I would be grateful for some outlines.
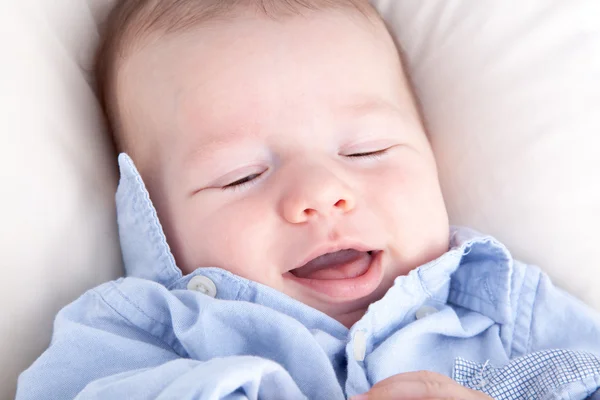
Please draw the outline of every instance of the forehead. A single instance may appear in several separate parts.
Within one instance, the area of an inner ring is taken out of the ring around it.
[[[251,127],[248,131],[264,131],[277,126],[279,121],[302,125],[317,117],[324,118],[333,113],[341,115],[348,112],[360,113],[381,107],[412,108],[412,100],[404,79],[398,54],[392,40],[382,24],[378,24],[356,13],[333,11],[315,13],[310,16],[271,20],[263,17],[243,18],[225,22],[213,21],[187,33],[162,37],[150,43],[130,58],[124,66],[120,81],[121,94],[131,106],[128,114],[138,128],[149,120],[141,117],[151,111],[152,126],[143,127],[144,131],[167,131],[171,134],[202,130],[207,133],[200,139],[207,140],[216,132],[221,135]]]

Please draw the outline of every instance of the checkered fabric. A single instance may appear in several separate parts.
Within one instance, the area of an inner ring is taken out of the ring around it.
[[[498,400],[511,399],[540,399],[564,385],[594,376],[600,376],[600,359],[593,355],[588,353],[564,350],[551,350],[534,353],[512,360],[509,364],[498,368],[491,366],[489,362],[479,364],[459,358],[455,361],[454,374],[454,379],[459,383],[469,388],[481,391]]]

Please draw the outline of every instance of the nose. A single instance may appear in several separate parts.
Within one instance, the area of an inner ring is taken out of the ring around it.
[[[353,210],[356,205],[355,196],[348,184],[326,168],[310,167],[305,167],[298,173],[288,177],[288,182],[291,182],[282,198],[282,211],[284,219],[293,224],[303,223],[316,218],[329,218],[345,214]]]

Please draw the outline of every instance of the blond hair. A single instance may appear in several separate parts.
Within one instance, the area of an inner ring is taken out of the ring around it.
[[[347,9],[357,11],[370,19],[380,20],[379,15],[367,0],[118,0],[116,5],[107,18],[101,43],[97,52],[95,72],[98,94],[111,129],[117,150],[122,151],[123,144],[118,106],[116,95],[116,83],[119,69],[125,59],[130,55],[152,35],[157,35],[183,32],[208,21],[236,17],[241,9],[252,9],[260,15],[275,19],[304,14],[309,11],[335,9]]]

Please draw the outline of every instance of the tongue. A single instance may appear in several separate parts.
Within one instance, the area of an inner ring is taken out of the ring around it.
[[[371,256],[367,253],[354,250],[344,250],[334,253],[330,253],[317,258],[302,267],[291,272],[299,278],[309,279],[330,280],[355,278],[362,275],[368,270],[371,260]]]

